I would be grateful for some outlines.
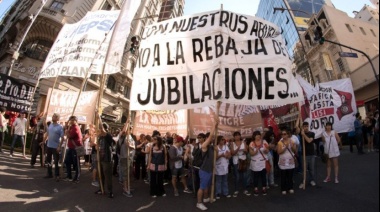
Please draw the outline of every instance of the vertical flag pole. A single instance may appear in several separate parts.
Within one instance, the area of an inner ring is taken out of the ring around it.
[[[218,126],[215,130],[215,134],[214,149],[213,168],[212,178],[211,195],[210,193],[211,200],[210,200],[212,204],[214,201],[215,184],[215,180],[216,168],[215,166],[217,157],[217,146],[218,130]],[[220,119],[219,118],[219,115],[221,103],[219,100],[217,103],[216,109],[216,113],[215,115],[217,119],[216,120]],[[214,135],[209,135],[212,136]]]

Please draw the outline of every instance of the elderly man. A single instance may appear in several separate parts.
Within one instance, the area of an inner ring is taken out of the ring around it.
[[[47,172],[47,176],[44,178],[53,178],[52,167],[52,158],[54,158],[55,172],[56,181],[58,182],[59,180],[59,168],[58,164],[59,160],[59,156],[60,148],[64,139],[64,132],[63,128],[58,122],[60,118],[60,114],[54,113],[52,117],[52,123],[47,125],[49,126],[48,127],[45,135],[43,140],[44,142],[47,138],[47,155],[46,162],[48,167]]]

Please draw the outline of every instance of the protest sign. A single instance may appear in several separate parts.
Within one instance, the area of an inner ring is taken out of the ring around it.
[[[33,102],[32,96],[34,92],[34,87],[31,86],[24,83],[19,82],[18,80],[4,74],[0,74],[0,107],[3,107],[10,111],[18,112],[25,111],[23,112],[30,111],[32,106]]]
[[[163,136],[168,132],[177,134],[181,136],[186,137],[188,133],[187,127],[188,123],[188,114],[187,110],[179,110],[177,111],[137,111],[134,124],[133,130],[133,134],[138,135],[143,134],[148,135],[152,135],[153,131],[158,130]]]
[[[40,78],[49,78],[59,76],[85,77],[88,70],[89,74],[102,74],[102,72],[113,29],[114,24],[118,17],[120,11],[101,11],[89,12],[80,22],[73,24],[65,24],[59,34],[48,55],[41,72]],[[119,65],[116,67],[108,63],[106,74],[111,74],[119,71]]]
[[[299,118],[298,105],[299,104],[287,104],[289,105],[277,106],[259,106],[259,107],[263,121],[263,125],[265,128],[272,127],[274,132],[276,136],[279,135],[280,126],[284,126],[285,124],[288,128],[293,125],[289,124],[290,123],[295,121]]]
[[[357,112],[356,102],[351,79],[348,78],[319,84],[314,88],[311,86],[306,85],[304,88],[307,98],[305,104],[310,112],[305,111],[307,117],[303,115],[305,121],[309,122],[310,126],[310,130],[316,133],[316,138],[320,138],[324,130],[325,124],[329,122],[333,124],[334,130],[339,133],[351,132],[354,128],[355,115]],[[307,83],[301,80],[301,84]]]
[[[196,15],[173,19],[146,27],[142,38],[132,87],[131,110],[162,110],[191,109],[214,105],[219,101],[242,105],[274,105],[294,103],[303,100],[302,88],[292,74],[292,64],[277,26],[256,17],[241,15],[226,11],[215,11]]]
[[[74,107],[76,101],[79,93],[72,91],[64,91],[53,89],[55,90],[49,89],[48,95],[49,97],[51,92],[50,105],[45,105],[45,112],[47,112],[47,119],[51,121],[51,118],[54,113],[58,113],[60,116],[60,121],[67,121],[72,114]],[[92,124],[94,119],[95,110],[97,99],[98,91],[87,91],[82,93],[80,97],[74,114],[78,119],[78,123],[85,124]]]

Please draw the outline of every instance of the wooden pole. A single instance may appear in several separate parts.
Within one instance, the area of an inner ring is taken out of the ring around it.
[[[214,149],[213,168],[212,179],[211,192],[210,196],[211,198],[210,202],[213,203],[214,201],[215,183],[216,165],[215,167],[217,156],[215,149],[216,148],[217,148],[218,129],[218,126],[215,130],[215,134]],[[218,101],[216,107],[216,114],[215,114],[217,119],[219,119],[219,114],[221,103],[222,102]],[[211,134],[210,136],[212,136]]]
[[[127,182],[128,192],[130,192],[131,191],[130,186],[130,166],[131,162],[130,153],[130,144],[131,128],[130,130],[131,124],[131,112],[129,109],[129,112],[127,122],[128,123],[127,128],[127,142],[126,146],[127,150]]]
[[[306,154],[305,149],[306,151],[305,144],[305,140],[302,135],[301,139],[302,141],[302,145],[303,151],[302,149],[303,155],[303,184],[302,182],[304,191],[306,188],[306,173],[307,169],[306,158]],[[298,103],[299,115],[299,119],[298,117],[299,122],[299,126],[301,131],[302,131],[303,124],[302,115],[301,113],[302,109],[301,103]]]

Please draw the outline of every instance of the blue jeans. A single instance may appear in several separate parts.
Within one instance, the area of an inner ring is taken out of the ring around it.
[[[308,171],[308,177],[309,181],[307,182],[315,181],[315,156],[313,155],[311,156],[306,156],[306,167]]]
[[[72,149],[68,148],[66,154],[65,161],[67,173],[67,178],[72,179],[71,169],[71,166],[72,164],[75,171],[75,176],[73,179],[75,180],[79,180],[80,172],[79,174],[80,166],[79,162],[75,149]]]
[[[222,195],[227,196],[229,194],[228,183],[228,174],[224,175],[216,175],[216,194],[218,195]]]
[[[244,190],[247,189],[248,185],[247,186],[248,181],[248,177],[247,172],[239,172],[238,169],[238,164],[234,164],[233,166],[234,170],[234,178],[235,192],[238,191],[239,191],[239,183],[241,179],[243,182],[243,188]]]
[[[11,156],[13,154],[14,146],[16,142],[16,141],[21,139],[22,144],[23,146],[25,145],[25,141],[24,136],[14,134],[11,146],[10,152]]]

